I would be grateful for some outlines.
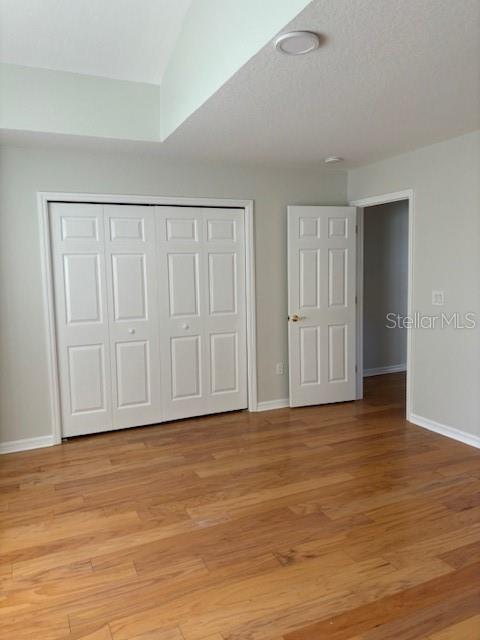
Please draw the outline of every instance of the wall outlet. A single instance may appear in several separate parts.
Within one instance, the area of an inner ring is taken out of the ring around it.
[[[445,305],[445,300],[444,291],[440,290],[432,290],[432,305],[441,306]]]
[[[282,362],[276,364],[276,374],[279,375],[284,375],[284,363]]]

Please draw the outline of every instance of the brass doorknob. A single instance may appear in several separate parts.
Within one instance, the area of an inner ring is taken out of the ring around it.
[[[288,316],[288,320],[293,322],[297,322],[303,319],[303,317],[297,314],[292,314],[294,315]]]

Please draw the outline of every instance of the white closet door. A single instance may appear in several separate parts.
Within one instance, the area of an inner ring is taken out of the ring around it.
[[[111,429],[112,420],[108,326],[104,250],[103,206],[90,204],[64,204],[56,203],[50,205],[57,334],[57,344],[60,375],[63,435],[70,436]]]
[[[159,333],[156,244],[154,214],[154,207],[145,206],[105,205],[104,210],[106,268],[109,314],[110,349],[113,423],[114,427],[128,427],[154,423],[162,421],[160,384]]]
[[[159,242],[160,305],[162,378],[165,382],[162,387],[165,419],[175,419],[210,413],[241,409],[247,407],[244,224],[244,212],[239,210],[177,207],[157,207],[157,235]]]

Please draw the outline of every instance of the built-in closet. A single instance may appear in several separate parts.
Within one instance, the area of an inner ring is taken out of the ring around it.
[[[247,384],[244,209],[224,208],[54,202],[49,204],[55,306],[57,355],[59,370],[63,436],[72,436],[245,408],[247,404]]]

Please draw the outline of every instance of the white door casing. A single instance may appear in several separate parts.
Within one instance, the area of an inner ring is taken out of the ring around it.
[[[155,208],[150,206],[104,205],[106,275],[108,299],[112,398],[112,420],[115,427],[126,427],[150,424],[162,421],[160,381],[158,299],[155,215]]]
[[[356,323],[356,228],[356,212],[354,207],[289,206],[288,211],[288,326],[290,407],[354,400],[356,391],[355,363]]]
[[[110,374],[108,318],[104,248],[103,205],[52,203],[50,207],[51,239],[52,243],[58,355],[63,431],[64,436],[76,435],[110,429],[112,424],[112,414]]]
[[[162,387],[164,413],[167,420],[245,408],[247,404],[247,385],[245,281],[244,211],[235,209],[158,207],[156,219],[159,248],[160,298],[160,323],[162,327],[160,342],[162,378],[166,382]]]

